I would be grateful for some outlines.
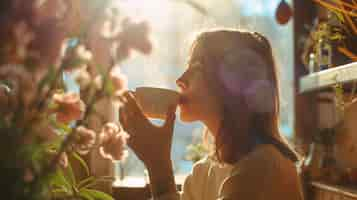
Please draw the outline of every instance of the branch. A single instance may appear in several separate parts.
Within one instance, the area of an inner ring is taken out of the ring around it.
[[[353,10],[356,10],[357,9],[357,5],[355,4],[353,5],[349,3],[347,3],[342,0],[334,0],[338,2],[338,4],[342,5],[349,8]]]
[[[333,10],[338,11],[345,14],[353,17],[357,17],[357,13],[355,13],[351,11],[347,11],[344,9],[342,9],[338,7],[333,4],[324,2],[321,0],[312,0],[327,8]]]
[[[354,61],[357,61],[357,55],[347,49],[348,48],[342,47],[338,47],[338,49],[337,47],[338,51],[345,55]]]
[[[357,28],[350,16],[346,14],[344,14],[345,17],[351,27],[351,28],[355,35],[357,35]],[[347,4],[345,3],[341,0],[337,0],[340,5],[340,7],[344,8],[343,7],[344,4]],[[354,9],[357,9],[357,5],[356,8]]]
[[[71,143],[74,139],[76,135],[76,130],[74,127],[68,134],[68,135],[64,140],[61,145],[57,153],[48,166],[44,168],[44,170],[40,174],[41,176],[45,176],[52,172],[56,167],[61,157],[61,154],[65,152],[67,148]],[[83,119],[78,121],[78,122],[75,127],[78,127],[84,124],[86,119],[90,115],[94,108],[94,104],[96,103],[96,95],[93,95],[91,98],[85,111]],[[109,80],[109,79],[107,74],[104,78],[103,82],[103,86],[107,85]],[[104,95],[106,91],[105,89],[101,90],[100,91],[100,95]]]

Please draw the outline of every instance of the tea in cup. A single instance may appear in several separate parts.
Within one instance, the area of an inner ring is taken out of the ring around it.
[[[172,105],[177,105],[179,100],[179,93],[173,90],[161,88],[147,87],[139,87],[135,90],[134,94],[137,101],[141,108],[142,108],[143,112],[147,117],[152,118],[165,119],[169,108]]]

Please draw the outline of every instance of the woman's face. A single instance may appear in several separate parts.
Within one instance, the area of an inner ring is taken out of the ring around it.
[[[187,70],[177,79],[176,83],[180,89],[181,98],[180,99],[180,116],[181,120],[185,122],[200,121],[205,121],[210,120],[218,114],[219,106],[220,104],[217,95],[214,94],[207,83],[207,79],[205,79],[205,71],[202,59],[198,59],[193,55],[190,61],[189,61]]]

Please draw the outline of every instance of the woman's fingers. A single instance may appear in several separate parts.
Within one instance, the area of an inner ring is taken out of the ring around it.
[[[132,92],[130,91],[128,91],[123,94],[127,101],[127,105],[130,111],[132,111],[135,116],[136,118],[137,116],[137,120],[142,120],[148,122],[147,118],[146,118],[137,102]]]
[[[127,99],[122,95],[117,95],[116,97],[119,101],[122,105],[123,104],[127,103]]]
[[[131,137],[137,134],[137,121],[130,110],[129,110],[127,106],[122,106],[119,112],[119,119],[122,124],[124,129]]]

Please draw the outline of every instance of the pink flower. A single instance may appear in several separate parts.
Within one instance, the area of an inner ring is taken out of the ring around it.
[[[77,133],[77,137],[74,143],[74,147],[77,152],[83,155],[88,153],[93,146],[94,146],[96,139],[96,134],[93,130],[87,129],[87,128],[83,126],[80,126],[76,128]]]
[[[110,74],[110,78],[114,88],[115,93],[121,92],[122,91],[127,90],[127,81],[128,83],[127,77],[123,74],[121,72],[119,67],[115,67],[111,70]]]
[[[103,25],[104,21],[102,20],[97,20],[95,23],[90,25],[88,32],[88,36],[85,42],[86,42],[86,46],[92,51],[93,56],[90,66],[89,64],[90,69],[88,70],[91,74],[96,75],[100,74],[95,66],[99,66],[101,70],[108,71],[109,67],[111,67],[113,62],[112,56],[113,42],[111,39],[105,38],[101,35],[100,31]]]
[[[62,65],[64,65],[66,71],[71,71],[75,69],[82,68],[86,68],[87,62],[88,64],[91,60],[93,55],[92,54],[84,45],[77,45],[76,47],[67,49],[64,54],[65,54],[62,60]]]
[[[121,132],[122,131],[121,127],[117,125],[114,123],[106,123],[102,128],[102,129],[99,135],[99,143],[101,144],[108,141],[109,138]]]
[[[83,60],[84,62],[88,62],[92,59],[93,55],[92,55],[91,51],[90,51],[83,45],[79,45],[78,47],[77,45],[76,51],[76,55],[77,55],[79,59]]]
[[[131,48],[132,49],[136,50],[144,54],[150,54],[152,50],[152,43],[149,37],[150,29],[149,25],[146,21],[142,21],[136,22],[132,20],[129,18],[125,18],[122,22],[122,32],[120,32],[117,38],[119,42],[119,46],[117,52],[118,59],[124,59],[129,56]]]
[[[75,80],[78,84],[79,85],[81,90],[86,90],[89,86],[91,83],[91,76],[87,70],[86,67],[84,67],[82,68],[77,71],[76,70]]]
[[[117,135],[110,137],[107,142],[103,143],[103,144],[100,148],[100,153],[102,156],[102,157],[113,161],[116,160],[120,160],[125,159],[126,155],[127,157],[127,153],[124,149],[126,142],[125,136],[121,135],[122,134],[117,134]]]
[[[102,157],[113,161],[116,160],[120,160],[124,159],[127,155],[127,153],[124,149],[128,135],[123,131],[116,125],[112,123],[107,123],[103,128],[100,136],[101,136],[100,140],[101,144],[100,151]]]
[[[63,152],[60,157],[59,164],[62,168],[67,168],[68,166],[68,157],[66,153],[64,152]]]
[[[80,98],[79,94],[75,93],[65,93],[61,94],[54,94],[53,97],[53,102],[59,107],[55,108],[56,116],[56,117],[58,121],[63,123],[67,123],[71,121],[80,119],[82,116],[85,110],[85,105],[81,99]]]

